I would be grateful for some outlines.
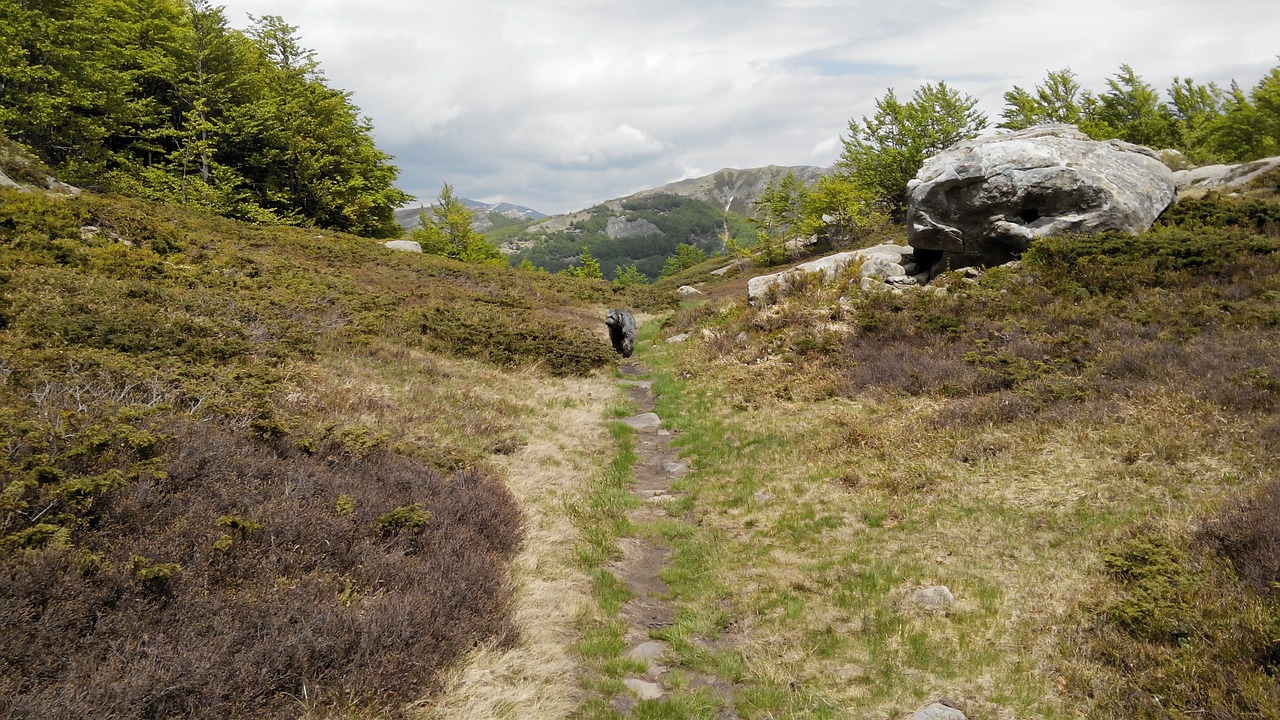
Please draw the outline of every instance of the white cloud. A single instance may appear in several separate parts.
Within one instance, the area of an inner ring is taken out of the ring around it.
[[[890,86],[907,96],[921,82],[942,80],[981,99],[981,109],[997,120],[1005,89],[1036,84],[1048,70],[1072,67],[1086,86],[1101,90],[1104,78],[1127,62],[1160,88],[1176,75],[1251,85],[1278,62],[1273,29],[1280,26],[1280,4],[1270,0],[1079,1],[1070,5],[1044,0],[745,0],[651,0],[641,3],[612,0],[468,0],[385,0],[374,5],[348,0],[228,0],[226,12],[234,25],[244,26],[246,13],[279,15],[299,29],[303,44],[315,48],[330,84],[348,91],[374,123],[379,142],[397,157],[404,189],[431,197],[446,180],[465,196],[508,199],[549,213],[577,209],[632,191],[719,168],[775,164],[828,164],[837,159],[847,119],[873,113],[875,100]]]

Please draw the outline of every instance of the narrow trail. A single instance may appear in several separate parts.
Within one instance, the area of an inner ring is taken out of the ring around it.
[[[621,613],[628,625],[626,640],[631,659],[647,664],[648,668],[643,675],[625,678],[624,683],[640,700],[658,700],[669,697],[674,690],[667,681],[671,651],[667,643],[653,638],[651,633],[673,626],[676,616],[676,606],[669,598],[669,587],[660,574],[671,561],[671,548],[651,535],[625,538],[620,541],[621,559],[610,564],[609,570],[628,587],[633,597],[623,605]],[[682,497],[672,489],[673,482],[692,470],[688,464],[679,460],[677,450],[671,446],[673,435],[653,412],[656,400],[651,380],[621,379],[639,410],[638,415],[622,420],[640,433],[636,448],[638,459],[634,469],[636,479],[631,492],[642,504],[627,514],[634,528],[640,528],[669,517],[665,504]],[[682,691],[693,692],[704,690],[710,693],[720,701],[717,720],[735,720],[733,684],[714,674],[696,673],[686,676]],[[613,702],[614,710],[629,716],[637,707],[636,699],[620,696]],[[621,366],[624,375],[641,376],[646,372],[638,362],[632,361]]]

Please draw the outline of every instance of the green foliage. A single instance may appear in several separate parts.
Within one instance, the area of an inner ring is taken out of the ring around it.
[[[1083,89],[1070,69],[1049,72],[1044,83],[1029,92],[1019,87],[1005,93],[1002,128],[1019,129],[1047,123],[1070,122],[1095,139],[1117,138],[1153,147],[1178,149],[1196,163],[1248,161],[1280,154],[1280,67],[1274,68],[1248,93],[1233,82],[1228,92],[1211,83],[1202,85],[1189,78],[1175,77],[1163,97],[1129,65],[1122,65],[1114,76],[1106,80],[1106,91],[1098,95]]]
[[[620,287],[630,287],[649,284],[649,279],[644,274],[640,273],[635,264],[620,266],[616,272],[616,276],[613,282]]]
[[[203,0],[78,0],[33,4],[5,1],[0,9],[0,132],[30,147],[69,181],[257,222],[318,225],[376,237],[399,234],[392,210],[411,198],[392,187],[397,171],[372,142],[369,123],[350,102],[349,94],[327,87],[311,51],[299,47],[295,29],[276,16],[257,17],[248,33],[229,29],[223,10]]]
[[[495,308],[439,306],[424,308],[411,314],[410,321],[420,329],[426,347],[431,350],[480,359],[504,366],[543,363],[550,372],[559,375],[582,375],[613,360],[608,344],[578,328],[561,323],[547,322],[531,325],[524,316]]]
[[[473,230],[474,214],[453,193],[453,188],[445,182],[429,217],[425,212],[420,214],[421,224],[410,233],[410,239],[419,242],[424,252],[474,264],[507,265],[506,257],[482,234]]]
[[[894,215],[905,212],[908,181],[914,177],[926,158],[960,141],[974,137],[987,126],[986,116],[975,110],[977,98],[962,95],[944,82],[936,84],[927,83],[915,91],[910,101],[900,102],[892,89],[876,102],[877,112],[870,118],[864,116],[861,121],[850,120],[848,137],[842,138],[844,148],[838,165],[858,187],[874,196]]]
[[[381,535],[391,535],[401,531],[417,532],[428,524],[432,518],[432,514],[424,510],[417,504],[398,507],[378,517],[374,522],[374,528]]]
[[[707,259],[706,253],[698,247],[684,243],[677,245],[674,255],[667,259],[662,272],[663,278],[675,275],[686,269],[696,266]]]
[[[566,268],[563,272],[565,276],[585,279],[603,279],[603,275],[600,264],[592,255],[589,248],[584,245],[579,256],[577,265]]]

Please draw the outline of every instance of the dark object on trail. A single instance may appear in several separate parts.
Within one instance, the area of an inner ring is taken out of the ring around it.
[[[636,324],[634,316],[630,312],[612,309],[607,312],[606,323],[609,330],[610,339],[614,349],[625,358],[629,358],[632,354],[636,331]]]

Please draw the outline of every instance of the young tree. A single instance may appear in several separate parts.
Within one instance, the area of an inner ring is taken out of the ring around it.
[[[1130,142],[1155,148],[1168,148],[1174,145],[1174,122],[1158,91],[1142,79],[1130,65],[1124,63],[1115,76],[1107,80],[1108,91],[1097,98],[1096,106],[1088,108],[1080,126],[1085,133],[1096,139],[1118,138]]]
[[[706,260],[707,256],[703,250],[691,244],[681,243],[676,246],[674,255],[668,257],[664,265],[661,275],[665,277],[671,276],[696,265]]]
[[[410,239],[418,242],[426,253],[439,255],[474,264],[506,264],[506,257],[482,235],[473,229],[474,215],[455,195],[452,187],[445,182],[429,216],[425,211],[419,214],[421,224],[410,233]]]
[[[584,244],[579,257],[579,264],[575,266],[571,265],[561,273],[567,276],[588,279],[603,279],[603,275],[600,264],[591,254],[589,247]]]
[[[629,287],[649,284],[649,280],[644,274],[639,271],[636,265],[634,263],[626,265],[620,266],[616,269],[615,274],[614,284],[620,287]]]
[[[849,120],[849,137],[842,139],[844,147],[838,166],[861,188],[875,197],[896,217],[905,211],[907,199],[906,187],[926,158],[960,141],[974,137],[987,126],[987,116],[975,110],[977,98],[961,94],[941,82],[936,85],[929,83],[919,88],[908,103],[899,101],[892,89],[876,102],[877,112],[870,118],[864,116],[861,122]]]
[[[1068,68],[1047,73],[1044,84],[1035,86],[1033,94],[1017,86],[1004,94],[1006,106],[1002,113],[1004,121],[996,127],[1013,130],[1019,130],[1043,124],[1063,123],[1079,125],[1083,118],[1085,108],[1093,104],[1092,94],[1082,90],[1074,72]]]

